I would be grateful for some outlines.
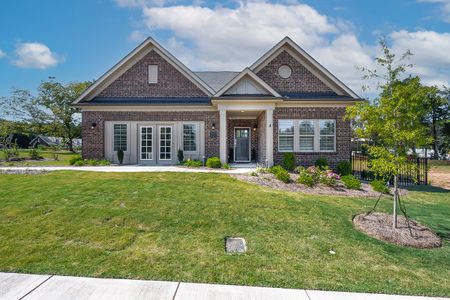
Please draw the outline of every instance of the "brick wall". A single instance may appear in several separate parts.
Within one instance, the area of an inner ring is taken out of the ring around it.
[[[278,92],[329,92],[333,91],[287,52],[283,51],[266,66],[256,74]],[[292,73],[290,77],[286,79],[283,78],[278,75],[278,68],[282,65],[287,65],[291,67]]]
[[[104,122],[107,121],[205,121],[205,157],[219,156],[219,113],[214,111],[194,112],[109,112],[102,112],[84,111],[82,114],[82,135],[83,139],[82,148],[83,158],[103,158],[105,154],[104,137]],[[91,130],[91,125],[94,121],[97,124],[95,128]],[[217,129],[214,130],[211,128],[214,122]]]
[[[257,125],[257,120],[253,119],[228,119],[227,122],[227,141],[228,149],[234,148],[234,128],[237,127],[249,127],[250,129],[251,141],[251,149],[255,149],[256,151],[257,156],[258,154],[258,133],[253,131],[254,124],[255,125]],[[227,155],[229,154],[228,152]]]
[[[329,152],[321,153],[313,152],[309,153],[295,152],[297,164],[307,167],[313,165],[314,165],[316,158],[323,157],[328,160],[330,167],[335,168],[337,163],[342,160],[349,160],[351,152],[351,134],[350,121],[343,120],[346,110],[342,107],[322,107],[318,108],[310,107],[305,108],[275,108],[274,113],[274,164],[281,164],[283,156],[283,153],[278,152],[278,120],[283,119],[336,119],[336,152],[327,153]]]
[[[130,68],[99,94],[99,97],[194,97],[207,96],[199,88],[182,74],[174,67],[153,50]],[[158,84],[148,84],[148,65],[158,65]]]

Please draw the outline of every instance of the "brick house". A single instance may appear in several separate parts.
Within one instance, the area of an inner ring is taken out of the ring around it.
[[[350,156],[351,140],[350,122],[343,119],[346,107],[360,100],[356,94],[290,39],[287,36],[249,67],[240,72],[223,71],[217,72],[193,72],[150,37],[146,40],[101,77],[73,103],[82,109],[83,157],[88,158],[105,158],[117,163],[117,149],[124,150],[124,163],[154,165],[177,164],[177,150],[182,149],[185,158],[202,159],[217,156],[224,162],[259,162],[271,165],[280,163],[285,152],[295,152],[298,165],[311,166],[318,157],[325,157],[333,167],[340,160],[348,160]]]

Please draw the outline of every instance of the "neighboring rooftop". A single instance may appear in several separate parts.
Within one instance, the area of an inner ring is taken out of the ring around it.
[[[209,86],[217,92],[218,91],[236,76],[241,72],[227,71],[201,71],[199,72],[194,72],[197,76]]]

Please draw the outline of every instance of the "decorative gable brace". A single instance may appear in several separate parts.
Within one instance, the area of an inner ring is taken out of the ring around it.
[[[252,94],[269,95],[275,97],[280,97],[282,96],[260,78],[252,71],[248,68],[246,68],[230,81],[217,92],[213,97],[219,97],[224,95],[243,94]]]
[[[154,38],[149,37],[142,43],[104,74],[80,95],[72,104],[76,104],[82,101],[90,101],[111,83],[152,50],[156,51],[161,56],[201,90],[208,96],[211,96],[216,92],[204,82],[194,73],[153,39]]]
[[[250,68],[254,73],[257,73],[273,60],[281,51],[285,50],[301,63],[306,68],[339,95],[345,95],[359,100],[360,97],[324,67],[293,41],[289,37],[285,37],[277,44],[256,61]]]

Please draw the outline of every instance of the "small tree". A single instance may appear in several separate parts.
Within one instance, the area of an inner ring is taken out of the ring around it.
[[[376,145],[369,146],[369,152],[372,157],[370,165],[373,170],[380,175],[393,178],[394,192],[393,217],[393,227],[397,228],[397,209],[399,196],[398,183],[398,176],[400,172],[400,167],[406,160],[406,154],[408,149],[429,144],[430,140],[427,136],[428,128],[423,122],[426,111],[423,102],[426,91],[417,77],[402,79],[403,74],[409,65],[403,64],[402,61],[412,54],[408,49],[398,61],[385,42],[381,39],[380,43],[383,55],[375,60],[384,73],[380,75],[376,70],[363,70],[367,72],[364,78],[377,78],[383,81],[379,85],[380,93],[378,98],[373,101],[363,101],[347,109],[347,118],[352,119],[356,126],[357,137],[366,138],[376,137]]]

